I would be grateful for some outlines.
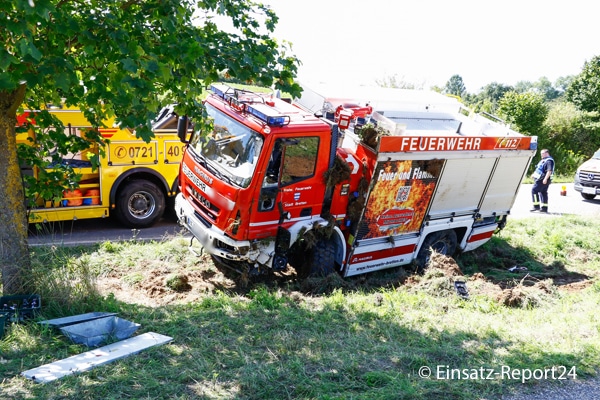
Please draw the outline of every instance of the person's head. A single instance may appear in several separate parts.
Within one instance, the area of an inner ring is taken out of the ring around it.
[[[548,149],[542,149],[541,152],[541,156],[542,158],[546,158],[550,156],[549,151]]]

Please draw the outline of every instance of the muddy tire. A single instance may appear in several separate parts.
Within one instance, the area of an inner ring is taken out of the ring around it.
[[[144,228],[152,225],[161,218],[165,210],[165,205],[166,201],[163,192],[154,183],[144,180],[135,180],[126,183],[124,187],[119,190],[116,201],[116,216],[121,223],[126,226],[132,228]]]
[[[300,273],[301,277],[325,277],[335,272],[335,247],[333,242],[328,240],[320,240],[312,248],[307,251],[308,255],[306,262],[302,265]]]
[[[432,252],[433,251],[444,255],[451,256],[456,252],[457,246],[457,236],[455,230],[446,230],[429,234],[423,243],[415,260],[418,272],[422,272],[426,268],[429,263]]]

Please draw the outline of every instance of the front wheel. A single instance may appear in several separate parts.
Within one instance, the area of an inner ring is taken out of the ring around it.
[[[307,250],[308,256],[302,264],[300,265],[290,262],[290,264],[296,268],[301,277],[325,277],[335,272],[335,246],[333,242],[329,240],[319,240],[312,248]]]
[[[585,193],[581,193],[581,196],[586,200],[593,200],[596,196],[595,194]]]
[[[428,235],[421,247],[415,261],[419,271],[422,271],[429,263],[433,251],[444,255],[451,256],[456,252],[457,244],[457,236],[455,230],[445,230],[443,231],[435,232]]]
[[[164,212],[166,200],[164,194],[154,183],[144,180],[134,180],[124,184],[126,185],[118,191],[116,203],[116,216],[123,225],[133,228],[144,228],[152,225],[161,218]]]

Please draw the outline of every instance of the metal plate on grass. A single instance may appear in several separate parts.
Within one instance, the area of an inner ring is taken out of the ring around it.
[[[103,365],[139,352],[151,347],[168,343],[174,339],[171,337],[152,332],[148,332],[131,338],[80,354],[32,369],[23,372],[22,375],[27,378],[39,383],[44,383],[56,380],[68,375],[84,372],[90,370],[96,366]]]
[[[60,328],[62,333],[74,342],[78,344],[83,344],[89,347],[94,347],[111,341],[122,340],[130,337],[142,325],[114,316],[100,318],[90,321],[71,325]]]
[[[106,317],[117,315],[117,313],[99,312],[92,312],[88,313],[71,316],[42,321],[38,322],[43,325],[46,325],[58,328],[75,324],[89,321],[101,318]]]

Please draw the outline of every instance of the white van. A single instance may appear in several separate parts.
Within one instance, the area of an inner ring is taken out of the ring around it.
[[[574,180],[574,189],[581,193],[582,197],[587,200],[592,200],[598,195],[600,195],[600,149],[595,152],[592,158],[582,164],[576,172]]]

